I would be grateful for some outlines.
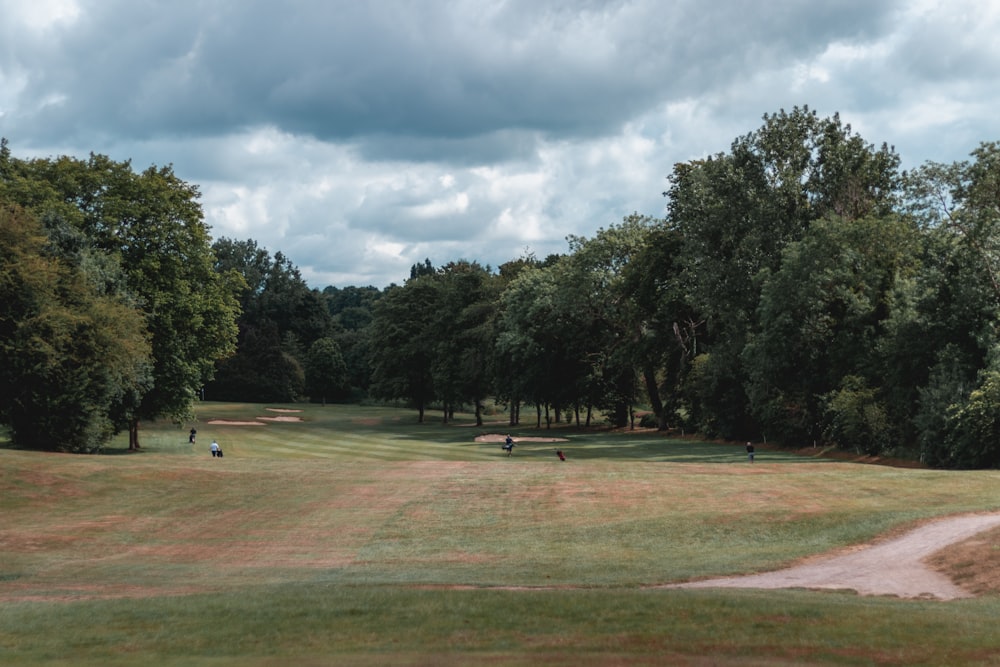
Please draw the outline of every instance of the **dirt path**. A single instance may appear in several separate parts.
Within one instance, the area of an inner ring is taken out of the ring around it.
[[[719,578],[665,586],[669,588],[706,588],[725,587],[770,589],[783,588],[831,589],[851,589],[862,595],[891,595],[903,598],[926,598],[948,600],[973,596],[952,582],[948,577],[935,571],[925,564],[924,560],[939,550],[1000,525],[1000,513],[958,516],[932,521],[899,537],[865,546],[845,554],[825,556],[801,565],[778,571],[745,576]]]

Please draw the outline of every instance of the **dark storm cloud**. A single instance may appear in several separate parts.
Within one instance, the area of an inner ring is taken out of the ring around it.
[[[566,235],[589,235],[631,213],[663,215],[665,179],[675,163],[727,150],[733,138],[759,128],[762,114],[806,104],[824,116],[838,112],[867,142],[895,144],[907,166],[964,158],[981,141],[1000,138],[996,91],[1000,89],[1000,5],[974,0],[839,1],[659,0],[332,0],[179,0],[169,3],[100,0],[0,0],[0,133],[19,157],[102,152],[138,166],[172,163],[181,177],[201,186],[205,216],[215,236],[254,240],[291,258],[315,286],[402,282],[414,262],[474,259],[494,266],[526,253],[566,252]]]
[[[400,156],[433,158],[432,151],[419,145],[422,137],[458,140],[467,155],[482,149],[485,159],[497,156],[497,132],[525,130],[555,137],[593,136],[615,131],[626,119],[664,98],[692,94],[766,64],[816,51],[831,39],[855,39],[881,25],[891,4],[843,1],[826,9],[798,1],[771,2],[763,10],[745,2],[612,2],[583,5],[554,2],[383,2],[235,2],[158,4],[108,1],[85,4],[78,22],[61,34],[18,40],[18,49],[28,48],[26,97],[33,112],[18,119],[36,134],[49,131],[52,140],[80,135],[125,134],[139,139],[158,134],[209,135],[262,124],[331,141],[373,136],[372,155],[393,155],[393,145],[385,137],[400,136]],[[63,96],[62,104],[41,104],[54,95]],[[59,38],[59,49],[46,49],[46,40]],[[32,67],[38,58],[45,66],[40,72]]]

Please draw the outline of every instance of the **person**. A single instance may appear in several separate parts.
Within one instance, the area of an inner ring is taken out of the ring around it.
[[[196,433],[197,433],[196,429],[192,427],[189,433],[189,443],[193,444],[194,442],[195,444]]]
[[[565,461],[566,459],[564,454],[562,450],[557,450],[556,453],[559,458],[561,461]]]
[[[746,444],[746,449],[748,457],[749,462],[752,463],[754,462],[754,458],[755,450],[754,446],[749,440]]]
[[[222,450],[214,438],[210,446],[211,453],[213,457],[220,457],[224,456]]]
[[[515,445],[512,437],[508,434],[506,437],[505,442],[502,448],[507,454],[508,457],[512,455],[512,450]]]

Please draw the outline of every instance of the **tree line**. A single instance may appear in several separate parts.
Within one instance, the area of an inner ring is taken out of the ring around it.
[[[1000,143],[982,143],[961,163],[925,165],[905,173],[893,148],[869,144],[836,115],[824,118],[806,107],[765,115],[761,127],[732,141],[729,151],[675,165],[668,178],[663,217],[634,214],[587,237],[569,237],[567,253],[543,258],[519,257],[492,269],[470,260],[415,264],[400,286],[310,289],[290,260],[249,240],[209,239],[194,187],[179,180],[168,167],[139,172],[101,156],[22,161],[0,154],[0,231],[6,251],[0,265],[3,313],[0,319],[1,415],[19,445],[87,451],[121,427],[138,428],[138,419],[183,415],[196,395],[219,400],[295,401],[405,400],[422,418],[432,406],[448,420],[457,408],[471,408],[480,420],[487,398],[506,405],[511,424],[522,423],[521,407],[529,407],[536,427],[569,420],[589,424],[596,412],[620,427],[632,423],[641,405],[644,424],[734,439],[761,439],[791,445],[829,443],[864,454],[913,456],[940,468],[1000,466],[1000,331]]]

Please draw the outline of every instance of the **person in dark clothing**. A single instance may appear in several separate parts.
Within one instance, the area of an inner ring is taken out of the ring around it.
[[[189,443],[193,444],[195,443],[196,435],[197,432],[195,428],[191,428],[190,432],[189,433]]]
[[[746,442],[746,449],[748,457],[748,462],[753,463],[754,461],[755,449],[753,444],[750,442]]]

